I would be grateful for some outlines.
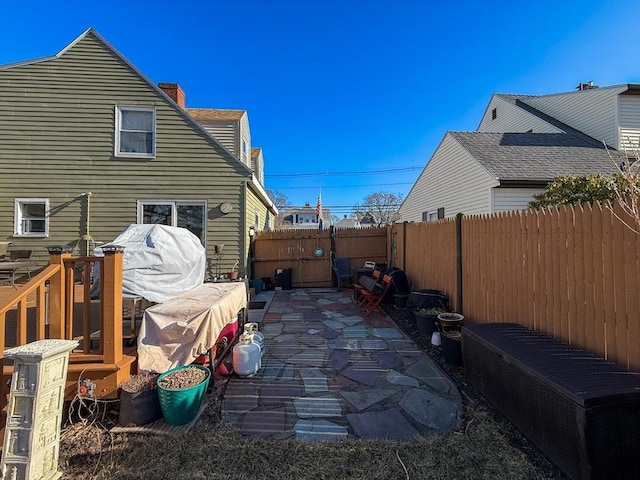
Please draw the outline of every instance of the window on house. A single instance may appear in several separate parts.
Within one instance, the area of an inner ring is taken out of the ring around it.
[[[138,222],[145,224],[160,224],[186,228],[199,238],[204,246],[205,244],[206,220],[206,202],[150,201],[138,201]]]
[[[242,148],[242,153],[246,155],[247,151],[247,145],[245,139],[242,139],[242,143],[241,150]]]
[[[142,107],[116,106],[115,151],[116,156],[141,157],[155,157],[155,107]]]
[[[41,237],[47,237],[49,234],[49,199],[37,198],[16,198],[14,205],[14,236]]]
[[[256,209],[254,212],[254,226],[257,231],[261,230],[260,225],[260,212]]]
[[[495,120],[497,117],[497,108],[493,108],[495,109],[492,109],[492,120]]]

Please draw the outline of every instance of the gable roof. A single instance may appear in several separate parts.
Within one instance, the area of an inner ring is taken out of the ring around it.
[[[17,67],[54,60],[62,56],[68,51],[81,41],[87,37],[92,36],[100,42],[114,55],[120,60],[144,82],[153,90],[166,99],[176,110],[180,115],[207,137],[208,141],[215,143],[215,145],[230,155],[231,159],[235,159],[235,156],[200,124],[194,119],[168,95],[140,71],[92,27],[90,27],[79,36],[55,55],[51,56],[4,65],[0,66],[0,69],[5,69]],[[239,162],[242,167],[250,174],[252,173],[249,167]]]
[[[522,109],[561,130],[569,134],[579,137],[586,142],[591,143],[595,146],[602,146],[601,142],[582,132],[533,107],[526,103],[526,97],[534,97],[531,95],[516,95],[496,94],[496,97],[500,98]]]
[[[593,139],[565,133],[505,133],[459,132],[447,132],[474,157],[492,176],[501,181],[535,181],[548,182],[560,175],[585,175],[593,173],[611,174],[618,171],[604,147]],[[617,158],[619,152],[611,151],[612,157]]]
[[[252,147],[251,150],[251,158],[252,160],[256,160],[258,158],[262,151],[262,148],[260,147]]]
[[[238,121],[246,114],[246,110],[217,109],[187,108],[184,110],[196,120],[201,121]]]

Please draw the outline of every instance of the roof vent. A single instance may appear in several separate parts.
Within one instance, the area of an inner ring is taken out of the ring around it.
[[[598,86],[596,85],[594,85],[593,81],[590,81],[586,83],[580,83],[576,88],[576,90],[580,90],[580,91],[584,90],[588,90],[598,88]]]

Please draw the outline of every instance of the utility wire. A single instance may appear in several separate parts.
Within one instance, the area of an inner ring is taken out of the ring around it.
[[[389,186],[394,185],[413,185],[415,182],[399,182],[395,183],[374,184],[352,185],[336,185],[330,186],[322,185],[322,189],[343,188],[347,188],[370,187]],[[318,184],[313,186],[304,186],[272,187],[268,187],[269,189],[279,191],[277,190],[305,189],[318,189]]]
[[[344,176],[367,175],[386,174],[406,172],[424,168],[424,166],[408,166],[410,167],[405,167],[389,169],[383,169],[365,170],[346,172],[326,172],[304,173],[269,174],[265,173],[264,177],[293,178],[323,176]]]

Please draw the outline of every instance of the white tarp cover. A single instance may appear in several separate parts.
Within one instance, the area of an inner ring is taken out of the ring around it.
[[[132,224],[108,245],[119,245],[124,247],[123,260],[123,295],[128,296],[138,296],[159,304],[190,290],[203,283],[206,266],[206,252],[198,237],[185,228],[175,227],[157,224]],[[102,255],[102,248],[96,248],[96,255]]]
[[[146,309],[138,337],[138,370],[162,373],[172,368],[192,363],[198,355],[206,352],[216,341],[225,325],[234,321],[239,311],[247,306],[247,292],[245,282],[232,282],[228,283],[205,283],[192,290],[161,304]]]

